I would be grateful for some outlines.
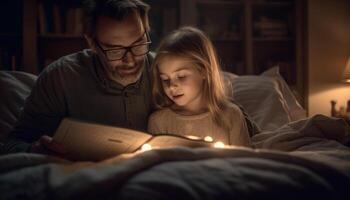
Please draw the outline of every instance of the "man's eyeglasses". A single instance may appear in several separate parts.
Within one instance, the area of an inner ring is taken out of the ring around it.
[[[106,49],[106,50],[102,48],[97,40],[96,39],[96,43],[98,46],[104,53],[109,61],[114,61],[123,59],[127,54],[129,51],[134,56],[141,56],[146,54],[150,51],[149,46],[152,43],[148,34],[147,31],[143,34],[142,38],[143,37],[146,35],[147,41],[143,43],[129,46],[127,47],[122,47],[111,49]]]

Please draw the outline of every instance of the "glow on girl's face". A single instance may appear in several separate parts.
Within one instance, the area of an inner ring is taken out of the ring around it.
[[[158,66],[159,74],[165,94],[180,108],[185,110],[194,112],[199,111],[205,107],[206,103],[203,98],[202,94],[204,79],[202,75],[191,61],[185,58],[174,56],[168,56],[163,58]]]

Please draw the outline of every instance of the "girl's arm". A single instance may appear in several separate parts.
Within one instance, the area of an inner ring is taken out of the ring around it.
[[[230,134],[229,139],[230,137],[230,145],[235,145],[239,146],[252,147],[252,146],[247,125],[245,117],[240,109],[235,105],[233,105],[228,114],[228,115],[231,119],[233,125],[229,134]]]

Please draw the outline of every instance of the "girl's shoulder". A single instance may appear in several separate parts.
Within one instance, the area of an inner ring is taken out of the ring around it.
[[[227,116],[232,118],[232,117],[236,116],[237,117],[243,117],[243,113],[239,106],[236,104],[232,102],[228,102],[226,105],[226,107],[224,111],[224,112]]]

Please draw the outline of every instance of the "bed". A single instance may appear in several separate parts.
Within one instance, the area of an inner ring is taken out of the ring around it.
[[[262,131],[251,136],[255,148],[228,147],[223,149],[211,148],[180,148],[156,149],[140,153],[120,155],[101,162],[73,162],[53,157],[35,154],[25,153],[0,156],[0,199],[157,199],[294,199],[349,199],[348,188],[350,184],[350,128],[342,119],[332,118],[321,115],[306,117],[306,112],[299,104],[288,86],[278,72],[278,68],[273,68],[257,76],[238,76],[225,72],[227,91],[245,110]],[[36,76],[20,72],[12,72],[0,71],[0,140],[4,140],[15,122],[26,97],[35,83]]]

